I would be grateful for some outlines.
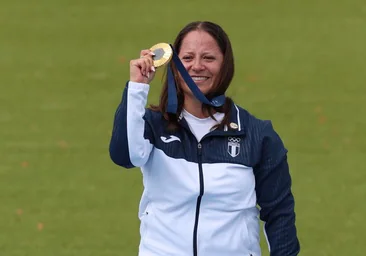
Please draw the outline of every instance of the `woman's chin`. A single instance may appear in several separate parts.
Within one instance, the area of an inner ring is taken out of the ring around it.
[[[209,91],[211,87],[211,84],[204,84],[200,86],[198,84],[198,87],[203,94],[206,95]]]
[[[206,81],[202,82],[197,82],[196,84],[200,91],[205,95],[209,92],[212,86],[212,83],[209,83]],[[193,95],[192,91],[190,89],[187,85],[184,85],[183,89],[185,93],[186,94]]]

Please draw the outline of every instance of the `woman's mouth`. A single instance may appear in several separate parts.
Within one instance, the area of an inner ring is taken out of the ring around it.
[[[205,81],[209,79],[209,77],[203,76],[192,76],[193,81],[196,82],[201,82]]]

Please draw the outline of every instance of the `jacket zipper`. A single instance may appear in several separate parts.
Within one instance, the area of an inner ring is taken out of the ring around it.
[[[196,209],[195,222],[193,234],[193,256],[197,256],[197,232],[198,228],[199,216],[201,201],[202,197],[204,193],[204,182],[203,178],[202,161],[202,144],[200,143],[198,143],[198,156],[199,174],[200,192],[198,197],[197,200]]]

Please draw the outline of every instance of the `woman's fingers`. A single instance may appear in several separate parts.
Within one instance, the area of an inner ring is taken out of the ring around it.
[[[153,61],[153,57],[155,54],[151,51],[147,49],[140,51],[140,58],[133,60],[131,60],[130,65],[130,77],[131,81],[151,82],[154,76],[155,69]]]
[[[141,58],[145,58],[149,60],[149,61],[150,66],[154,67],[150,70],[152,71],[156,71],[155,70],[153,62],[153,56],[155,56],[155,55],[152,51],[148,50],[145,50],[141,51]]]

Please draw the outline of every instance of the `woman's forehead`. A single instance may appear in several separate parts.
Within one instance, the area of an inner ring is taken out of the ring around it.
[[[220,51],[219,47],[215,39],[208,33],[204,31],[190,31],[184,38],[182,42],[181,49],[181,51],[188,52],[207,52]]]

